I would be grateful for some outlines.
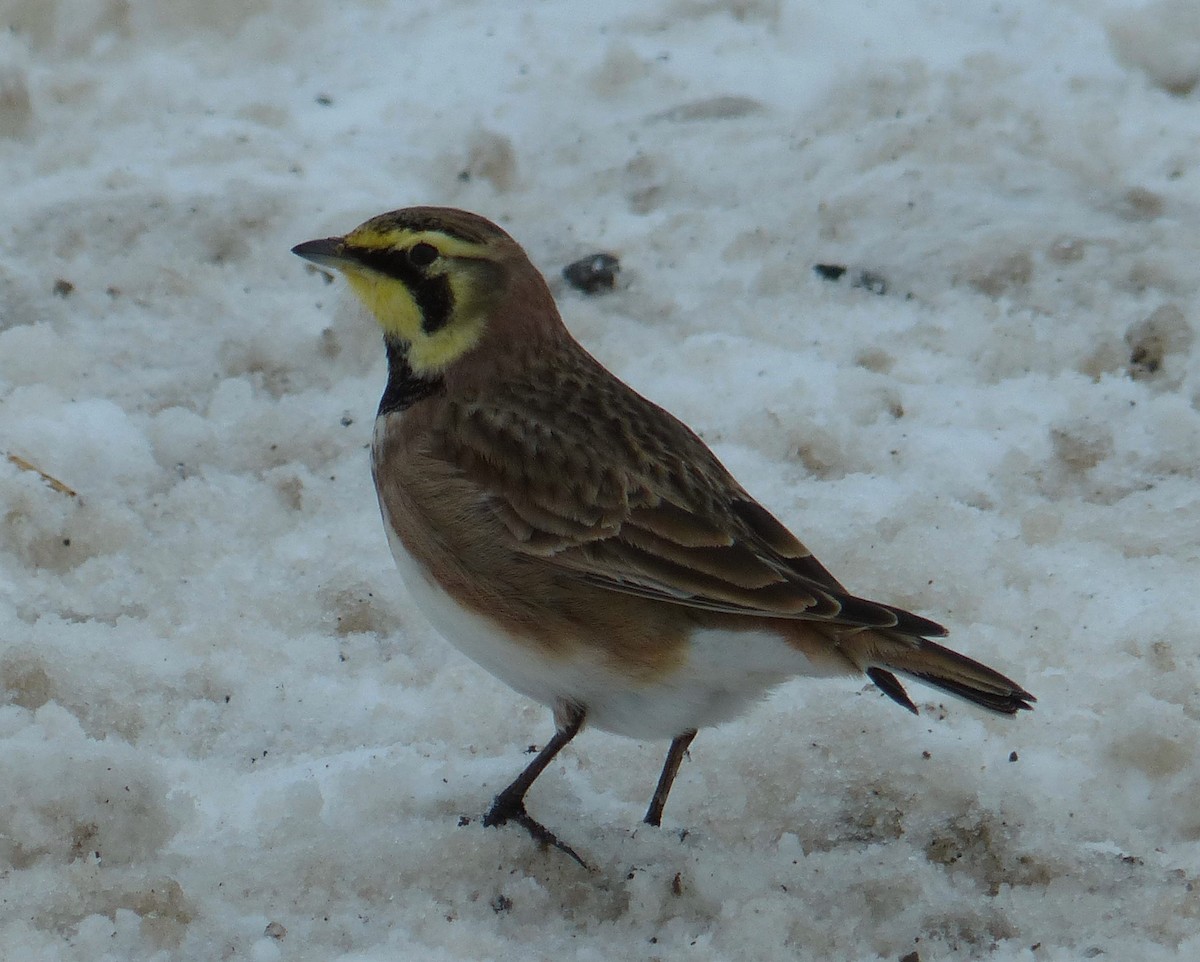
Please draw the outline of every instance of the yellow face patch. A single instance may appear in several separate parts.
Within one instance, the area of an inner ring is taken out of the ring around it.
[[[338,265],[352,289],[377,320],[386,335],[408,343],[407,360],[417,374],[436,374],[477,344],[486,326],[487,313],[497,298],[504,278],[501,266],[488,257],[486,244],[474,243],[433,230],[383,229],[370,221],[344,237],[346,261]],[[373,264],[367,254],[401,259],[419,243],[435,248],[438,256],[428,265],[391,272]],[[436,294],[438,305],[448,312],[433,329],[428,315],[431,292]]]
[[[382,274],[349,263],[341,269],[352,290],[375,317],[386,334],[411,343],[421,336],[422,314],[409,288],[401,282]]]

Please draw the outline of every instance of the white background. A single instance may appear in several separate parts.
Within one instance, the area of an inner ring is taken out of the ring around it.
[[[1196,619],[1200,566],[1200,372],[1193,343],[1200,298],[1200,6],[1189,0],[1135,6],[1086,0],[789,2],[785,0],[615,0],[611,2],[220,0],[0,0],[0,448],[62,481],[74,497],[0,457],[0,958],[18,960],[901,959],[1195,959],[1200,952],[1200,671]],[[587,731],[536,784],[529,809],[598,866],[593,876],[514,829],[482,829],[477,817],[551,731],[550,717],[465,661],[413,611],[388,557],[365,454],[385,370],[376,327],[288,248],[416,202],[462,205],[500,221],[554,281],[568,325],[615,372],[693,425],[743,481],[853,589],[946,622],[957,647],[1015,676],[1040,698],[1035,713],[1001,720],[913,685],[923,716],[914,719],[858,681],[793,682],[738,721],[698,737],[658,831],[639,824],[666,748]],[[562,286],[560,267],[598,249],[621,256],[620,290],[591,300]],[[816,262],[848,266],[836,284],[814,274]]]

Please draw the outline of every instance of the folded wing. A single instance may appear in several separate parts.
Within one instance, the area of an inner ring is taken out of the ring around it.
[[[492,393],[488,399],[447,405],[448,429],[440,433],[437,455],[450,461],[478,487],[482,501],[501,521],[513,550],[542,559],[568,576],[606,589],[713,611],[780,618],[818,620],[851,627],[889,628],[910,636],[943,636],[942,626],[904,610],[852,596],[779,521],[745,492],[699,438],[684,425],[617,382],[605,381],[603,397],[587,397],[586,378],[574,377],[568,388]],[[552,408],[538,402],[547,397],[563,401]],[[647,418],[647,406],[659,416]]]

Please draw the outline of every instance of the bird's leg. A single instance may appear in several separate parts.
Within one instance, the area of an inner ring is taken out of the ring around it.
[[[564,852],[586,869],[590,868],[574,850],[528,814],[524,805],[524,797],[534,782],[563,747],[567,745],[582,727],[585,715],[584,711],[576,706],[559,705],[556,711],[557,728],[553,737],[514,781],[497,795],[483,820],[485,826],[499,826],[511,821],[523,826],[534,840],[544,845],[552,845]]]
[[[684,756],[690,744],[697,734],[695,730],[690,730],[674,738],[669,749],[656,789],[643,822],[656,827],[661,825],[662,814],[667,798]]]

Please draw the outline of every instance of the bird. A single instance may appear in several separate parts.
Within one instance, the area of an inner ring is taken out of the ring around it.
[[[933,641],[948,631],[934,620],[849,592],[790,530],[748,493],[693,430],[613,375],[570,335],[544,277],[509,233],[481,215],[449,207],[417,206],[376,215],[344,235],[303,242],[291,250],[314,264],[339,272],[381,328],[388,375],[372,431],[371,468],[387,540],[410,597],[447,641],[512,688],[552,709],[555,733],[514,781],[497,794],[482,821],[488,826],[518,823],[537,841],[584,859],[526,811],[525,796],[539,775],[585,725],[641,740],[671,740],[644,822],[659,827],[671,785],[698,730],[729,721],[790,678],[863,674],[889,698],[912,713],[918,709],[896,675],[916,680],[1004,716],[1030,709],[1036,698],[1006,675]]]

